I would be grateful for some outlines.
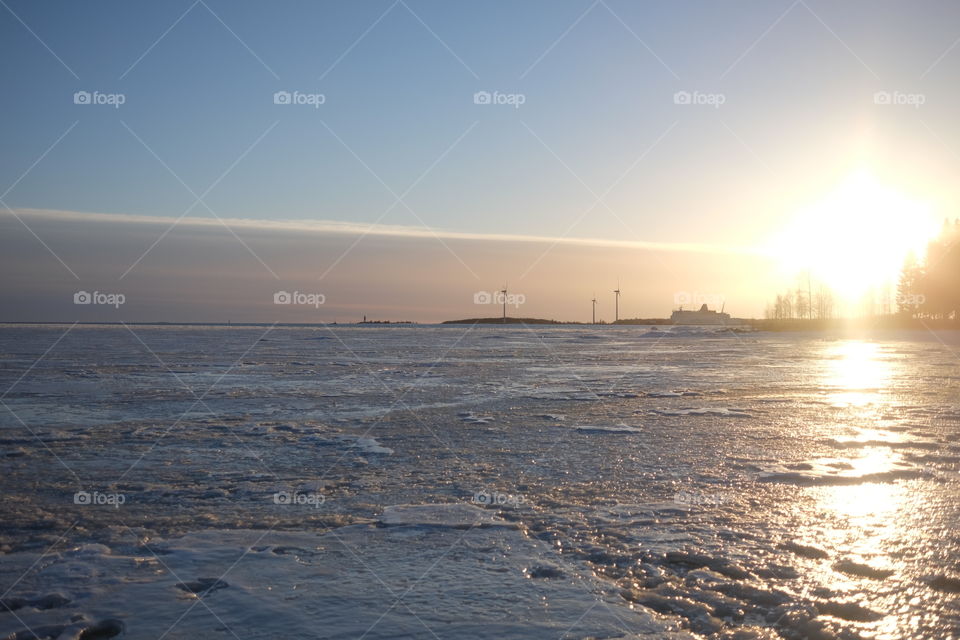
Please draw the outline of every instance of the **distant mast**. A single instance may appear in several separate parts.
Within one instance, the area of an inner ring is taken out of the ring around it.
[[[620,290],[619,279],[618,280],[617,288],[613,292],[615,295],[615,324],[619,318],[619,299],[621,292]]]
[[[592,324],[596,324],[595,312],[596,308],[596,304],[597,300],[594,292],[594,295],[592,299]]]
[[[507,290],[507,285],[505,284],[503,289],[500,292],[502,296],[503,311],[502,316],[502,322],[506,324],[506,312]]]

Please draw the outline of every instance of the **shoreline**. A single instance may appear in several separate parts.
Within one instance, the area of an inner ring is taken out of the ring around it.
[[[398,321],[309,323],[225,322],[115,321],[1,321],[0,327],[59,326],[106,327],[190,327],[233,328],[327,328],[331,327],[384,328],[427,328],[454,325],[564,326],[589,327],[688,327],[771,332],[823,332],[876,330],[960,330],[960,321],[940,319],[922,319],[889,316],[876,318],[815,320],[792,319],[788,320],[746,319],[739,323],[721,324],[673,324],[667,319],[631,319],[608,323],[604,322],[596,323],[535,318],[475,318],[429,322],[404,322]]]

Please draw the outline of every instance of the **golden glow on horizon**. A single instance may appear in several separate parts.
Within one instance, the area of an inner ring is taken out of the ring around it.
[[[905,258],[910,251],[921,258],[928,242],[939,232],[939,223],[931,205],[912,198],[899,190],[880,181],[870,171],[862,170],[851,175],[823,198],[798,212],[773,241],[770,249],[785,271],[793,276],[808,271],[813,281],[825,284],[843,301],[856,302],[871,290],[877,290],[887,284],[895,285]]]

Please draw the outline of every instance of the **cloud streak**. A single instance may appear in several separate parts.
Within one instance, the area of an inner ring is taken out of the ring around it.
[[[283,220],[279,219],[188,217],[178,218],[164,216],[85,212],[15,207],[14,211],[28,222],[33,218],[79,223],[83,222],[167,227],[174,224],[178,227],[222,229],[224,223],[237,230],[319,233],[317,234],[366,235],[407,238],[424,238],[486,242],[551,244],[561,244],[594,247],[611,247],[646,250],[748,255],[761,253],[756,248],[700,243],[633,240],[483,233],[457,231],[415,226],[391,225],[316,219]]]

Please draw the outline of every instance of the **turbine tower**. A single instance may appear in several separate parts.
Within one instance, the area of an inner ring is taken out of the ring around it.
[[[503,311],[502,322],[506,324],[506,312],[507,290],[507,285],[505,284],[503,289],[500,292],[502,296],[503,307]]]
[[[619,279],[618,281],[617,288],[613,292],[615,295],[615,324],[619,318],[619,298],[621,293],[619,285]]]
[[[592,299],[592,324],[596,324],[595,312],[597,300],[594,292],[594,295]]]

